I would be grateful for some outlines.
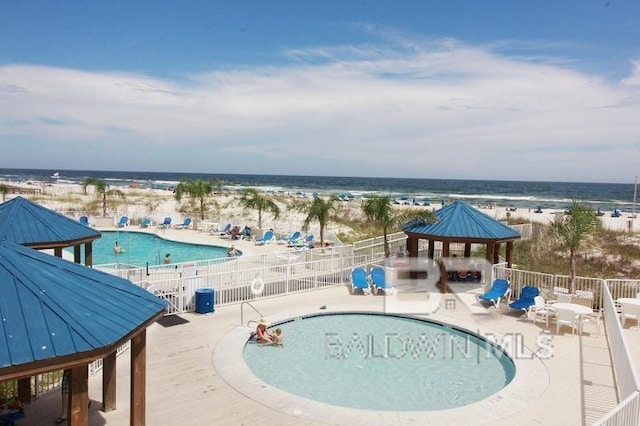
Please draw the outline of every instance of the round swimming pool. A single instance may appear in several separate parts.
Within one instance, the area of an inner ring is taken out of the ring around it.
[[[308,316],[269,327],[271,333],[277,327],[283,329],[283,346],[260,345],[252,338],[244,345],[243,357],[252,373],[266,383],[292,394],[337,406],[382,411],[418,411],[447,409],[464,406],[484,399],[498,392],[511,382],[515,374],[515,364],[500,348],[473,334],[444,324],[408,317],[382,314],[360,313],[341,313]]]
[[[227,247],[185,243],[164,239],[154,234],[139,232],[107,231],[102,231],[102,237],[93,242],[93,264],[97,265],[113,263],[124,263],[144,267],[148,264],[153,265],[163,264],[165,254],[170,253],[171,263],[223,258],[227,257]],[[112,250],[116,242],[124,249],[123,253],[117,254]],[[82,246],[82,259],[84,259],[84,246]]]

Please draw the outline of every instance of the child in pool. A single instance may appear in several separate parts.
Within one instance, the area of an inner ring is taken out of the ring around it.
[[[271,341],[276,345],[282,345],[283,343],[283,336],[282,331],[279,327],[274,330],[274,334],[271,335]]]

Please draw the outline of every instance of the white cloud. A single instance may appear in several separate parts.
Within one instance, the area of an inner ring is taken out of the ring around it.
[[[582,73],[552,60],[526,60],[495,53],[492,49],[465,45],[451,39],[440,44],[409,42],[399,50],[356,47],[287,52],[297,60],[289,66],[202,73],[180,82],[127,73],[103,73],[22,65],[0,66],[0,148],[14,157],[0,157],[0,167],[60,167],[74,157],[81,163],[68,168],[122,169],[209,172],[464,178],[624,181],[637,173],[640,126],[640,62],[636,62],[634,74],[618,83]],[[47,158],[28,153],[34,146],[46,146]],[[25,140],[24,149],[16,145],[16,140]]]

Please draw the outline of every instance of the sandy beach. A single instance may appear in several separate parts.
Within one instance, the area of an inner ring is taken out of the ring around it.
[[[153,226],[159,224],[167,217],[171,218],[173,224],[182,223],[186,217],[191,217],[193,221],[191,225],[192,229],[200,229],[204,227],[195,203],[187,195],[178,203],[172,191],[160,189],[120,186],[110,188],[122,191],[126,198],[109,197],[107,215],[114,226],[122,216],[128,216],[131,225],[139,225],[144,218],[151,218]],[[92,187],[87,187],[87,194],[84,194],[81,185],[76,184],[31,182],[24,184],[0,181],[1,184],[20,189],[21,193],[7,193],[7,199],[17,196],[28,198],[51,209],[73,218],[88,217],[91,225],[109,225],[102,219],[101,202],[96,196]],[[213,195],[208,200],[212,205],[205,214],[205,225],[223,227],[229,223],[242,228],[246,225],[254,229],[258,227],[258,211],[244,209],[239,201],[239,194],[234,191],[224,191]],[[283,238],[302,228],[305,216],[302,212],[288,208],[288,204],[295,198],[307,198],[311,196],[288,193],[284,195],[269,195],[280,208],[282,214],[275,220],[270,212],[263,212],[262,229],[274,229],[277,236]],[[531,209],[495,205],[490,207],[484,206],[474,206],[488,215],[498,220],[514,219],[523,223],[550,223],[563,214],[563,210],[545,209],[541,212]],[[633,219],[631,213],[624,212],[615,218],[611,211],[606,211],[600,218],[605,229],[623,232],[640,232],[640,218]],[[362,198],[356,198],[350,201],[341,202],[341,216],[356,220],[364,219],[361,208]],[[325,230],[334,236],[340,233],[348,234],[352,231],[347,226],[330,221]],[[440,203],[435,203],[429,206],[413,206],[408,204],[393,204],[396,209],[408,208],[413,209],[424,208],[436,210],[442,207]]]

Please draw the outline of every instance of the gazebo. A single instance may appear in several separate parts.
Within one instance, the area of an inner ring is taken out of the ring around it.
[[[27,403],[31,398],[30,377],[43,372],[65,369],[70,371],[69,424],[87,424],[87,391],[88,363],[103,357],[103,411],[116,409],[116,349],[131,339],[132,375],[131,424],[144,424],[146,327],[164,315],[166,303],[128,281],[81,265],[81,246],[85,244],[85,265],[92,266],[92,242],[101,236],[100,232],[24,198],[17,197],[0,205],[0,318],[7,319],[0,324],[0,381],[18,379],[18,392],[21,399]],[[74,246],[74,263],[61,259],[63,248]],[[55,256],[37,252],[45,249],[53,249]],[[48,336],[44,331],[56,329],[56,333]]]
[[[510,268],[514,240],[521,238],[520,233],[508,226],[500,222],[462,201],[455,201],[434,212],[438,220],[434,223],[426,223],[419,221],[409,222],[402,228],[407,235],[407,250],[410,257],[418,257],[419,239],[428,239],[428,257],[433,259],[435,255],[435,243],[439,241],[442,245],[441,257],[446,258],[450,256],[450,244],[455,243],[464,244],[464,257],[470,257],[472,244],[480,244],[485,246],[485,259],[491,263],[498,263],[501,243],[506,245],[505,259]]]
[[[38,250],[53,249],[56,257],[62,257],[62,250],[67,247],[74,247],[74,259],[75,263],[81,263],[81,245],[85,245],[85,266],[92,266],[92,242],[101,237],[101,233],[94,229],[22,197],[17,197],[0,204],[0,235],[15,243]]]
[[[166,302],[124,279],[16,244],[0,236],[0,316],[0,381],[26,378],[42,373],[64,369],[70,371],[69,390],[68,425],[86,425],[88,421],[88,364],[103,357],[103,411],[115,410],[116,392],[116,349],[131,340],[131,424],[142,425],[145,418],[146,328],[165,314]]]

